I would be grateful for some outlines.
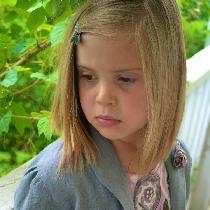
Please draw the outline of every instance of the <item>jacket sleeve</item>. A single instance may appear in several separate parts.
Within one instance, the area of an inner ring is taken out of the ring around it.
[[[45,210],[54,209],[50,207],[54,206],[53,205],[53,200],[48,192],[45,187],[45,184],[43,183],[41,174],[39,172],[38,168],[34,166],[32,166],[28,168],[21,180],[19,185],[16,190],[14,198],[14,209],[17,210],[37,210],[37,209],[41,210]]]

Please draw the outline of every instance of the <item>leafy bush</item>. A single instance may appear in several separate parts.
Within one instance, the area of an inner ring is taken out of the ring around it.
[[[207,28],[208,26],[208,21],[210,21],[210,4],[208,0],[178,0],[179,7],[180,7],[183,24],[185,39],[187,57],[189,58],[190,57],[200,50],[204,48],[207,36],[210,36],[210,30],[209,32]]]
[[[0,23],[0,113],[0,175],[3,175],[16,166],[21,164],[35,155],[56,137],[49,128],[50,110],[54,87],[56,82],[56,73],[51,58],[51,54],[55,47],[63,37],[66,26],[77,9],[83,1],[55,0],[47,0],[43,1],[33,0],[5,0],[0,2],[0,12],[1,16]]]

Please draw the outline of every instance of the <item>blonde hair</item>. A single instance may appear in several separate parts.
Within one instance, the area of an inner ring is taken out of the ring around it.
[[[139,60],[142,66],[148,97],[149,110],[148,117],[148,122],[146,128],[143,145],[139,151],[139,169],[138,173],[143,175],[147,173],[156,166],[158,162],[167,158],[172,146],[176,141],[184,110],[185,100],[186,62],[180,14],[175,0],[99,0],[88,0],[75,15],[68,28],[66,34],[61,55],[60,70],[52,111],[53,117],[54,127],[61,133],[64,143],[59,169],[61,170],[66,169],[72,172],[83,169],[87,162],[92,164],[96,164],[96,154],[93,146],[94,142],[89,133],[87,121],[80,107],[75,66],[75,45],[70,42],[74,29],[75,24],[79,21],[81,32],[86,32],[106,36],[118,37],[123,34],[133,37],[138,50]]]

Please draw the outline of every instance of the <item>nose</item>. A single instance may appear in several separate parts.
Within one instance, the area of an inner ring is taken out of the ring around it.
[[[104,82],[100,84],[99,84],[97,88],[96,103],[97,103],[104,106],[111,105],[115,105],[116,103],[116,99],[114,87],[110,84]]]

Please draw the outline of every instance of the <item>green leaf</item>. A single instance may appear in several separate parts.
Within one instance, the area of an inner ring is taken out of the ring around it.
[[[39,120],[37,125],[39,136],[42,134],[44,134],[45,137],[49,140],[50,140],[52,136],[52,132],[49,125],[49,118],[47,117],[43,117],[45,118],[42,118]]]
[[[51,115],[51,112],[45,110],[41,110],[40,113],[36,112],[31,112],[31,116],[33,117],[40,118],[48,117],[48,119]]]
[[[75,14],[73,12],[72,8],[69,6],[62,12],[62,14],[61,15],[56,17],[55,19],[54,17],[54,23],[58,23],[64,21],[69,18],[70,20]]]
[[[21,39],[16,41],[16,45],[15,48],[14,47],[12,51],[17,57],[20,56],[22,54],[31,47],[34,47],[32,46],[36,45],[36,40],[34,39]]]
[[[3,114],[3,117],[1,117],[0,122],[0,134],[4,132],[8,133],[10,123],[12,114],[12,112],[11,111],[7,112],[4,116]]]
[[[12,123],[15,127],[19,133],[19,134],[23,136],[24,134],[25,129],[28,128],[32,128],[32,123],[30,119],[26,119],[18,118],[13,117],[11,123],[12,121]],[[22,116],[26,116],[28,115],[24,108],[23,104],[21,103],[19,103],[13,102],[11,106],[11,110],[14,115]]]
[[[31,78],[35,78],[46,81],[47,80],[47,76],[40,72],[35,72],[37,73],[32,73],[30,76]]]
[[[20,72],[31,71],[31,68],[19,66],[16,66],[15,68],[17,72]]]
[[[27,26],[31,32],[35,32],[38,27],[42,24],[44,23],[45,19],[45,15],[46,15],[45,11],[43,7],[40,7],[31,12],[29,16],[26,25],[27,23]]]
[[[16,72],[15,68],[13,68],[9,70],[6,75],[3,81],[1,83],[0,81],[0,85],[4,86],[5,87],[9,87],[13,85],[17,82],[18,77],[17,76],[17,70]]]
[[[53,9],[53,4],[52,0],[51,0],[46,4],[45,9],[48,15],[51,17],[53,16],[53,12],[52,7]]]
[[[17,56],[21,54],[25,51],[26,51],[27,47],[27,41],[24,39],[20,40],[19,39],[16,43],[16,47],[12,50],[15,55]]]
[[[17,0],[17,2],[15,6],[26,10],[31,7],[35,2],[36,4],[36,0]]]
[[[31,12],[43,6],[43,5],[42,1],[38,1],[36,4],[27,10],[29,12]]]
[[[35,72],[37,73],[33,73],[29,76],[32,78],[36,78],[42,80],[46,82],[52,83],[56,83],[57,79],[57,74],[55,73],[49,74],[51,75],[46,75],[40,72]]]
[[[52,30],[50,34],[50,39],[52,48],[53,47],[55,46],[63,39],[66,27],[68,24],[66,20],[64,21],[57,23],[59,24],[54,25]]]
[[[57,1],[59,0],[52,0],[52,10],[53,16],[54,18],[62,15],[65,10],[66,10],[68,2],[67,0]]]

